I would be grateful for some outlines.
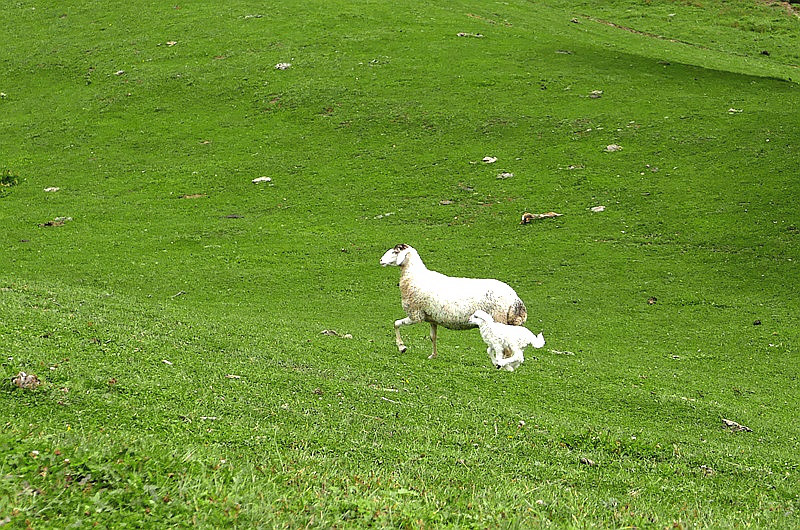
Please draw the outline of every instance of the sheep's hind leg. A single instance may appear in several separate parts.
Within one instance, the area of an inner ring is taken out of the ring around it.
[[[416,323],[411,318],[407,317],[406,318],[397,320],[394,323],[395,330],[396,334],[396,344],[400,353],[404,353],[407,351],[407,347],[404,344],[399,331],[400,326],[406,325],[410,325]]]
[[[437,345],[436,341],[437,335],[437,324],[431,322],[430,325],[431,326],[430,335],[432,341],[433,347],[433,353],[427,358],[432,359],[437,356]]]

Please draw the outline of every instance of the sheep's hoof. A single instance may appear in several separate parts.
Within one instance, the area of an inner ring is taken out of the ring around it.
[[[398,347],[400,353],[405,353],[407,351],[407,347],[404,345],[402,345]]]

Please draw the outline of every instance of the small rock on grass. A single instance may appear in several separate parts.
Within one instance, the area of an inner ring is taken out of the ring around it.
[[[44,192],[56,192],[60,191],[60,188],[58,187],[48,187],[43,189]]]
[[[590,93],[589,97],[593,99],[597,99],[602,97],[603,93],[603,91],[601,90],[594,90]]]
[[[506,179],[511,178],[515,175],[513,173],[509,172],[502,172],[498,174],[496,178],[499,179]]]
[[[281,62],[282,63],[278,63],[275,65],[275,69],[281,70],[285,70],[291,67],[291,63]]]
[[[489,164],[494,163],[498,160],[497,157],[487,156],[482,159],[482,162]]]
[[[595,466],[598,464],[592,460],[585,457],[581,457],[580,460],[581,463],[585,465],[591,466]]]
[[[614,152],[622,150],[622,146],[615,144],[610,144],[606,146],[605,151],[608,152]]]
[[[271,182],[273,180],[269,177],[263,176],[261,177],[259,177],[252,180],[252,183]]]
[[[603,205],[597,205],[599,206],[592,207],[590,210],[593,212],[597,213],[602,212],[605,210],[605,206]]]

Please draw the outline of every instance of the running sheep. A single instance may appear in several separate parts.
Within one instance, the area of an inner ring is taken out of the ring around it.
[[[515,326],[523,325],[527,317],[525,305],[512,288],[499,280],[450,277],[427,268],[414,248],[406,244],[400,244],[386,251],[380,261],[381,266],[397,266],[401,267],[400,285],[402,307],[408,317],[394,321],[397,347],[401,353],[407,351],[398,329],[402,326],[425,322],[431,323],[430,336],[434,347],[430,359],[437,357],[437,346],[436,339],[438,326],[456,330],[475,328],[469,319],[476,311],[482,310],[491,315],[495,321]]]
[[[488,345],[487,352],[495,368],[512,371],[524,362],[524,348],[530,344],[535,348],[540,348],[544,346],[545,342],[542,332],[536,335],[524,326],[511,326],[500,323],[494,321],[491,315],[478,309],[470,318],[469,322],[478,326],[484,342]]]

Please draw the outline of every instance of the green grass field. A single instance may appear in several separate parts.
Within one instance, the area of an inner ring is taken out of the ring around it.
[[[800,298],[800,119],[800,19],[784,6],[755,0],[566,2],[556,1],[345,2],[340,0],[293,2],[124,2],[19,0],[0,9],[0,377],[0,524],[15,528],[219,526],[264,527],[486,527],[797,528],[800,524]],[[528,327],[548,340],[514,373],[493,370],[478,332],[441,330],[434,361],[426,324],[403,329],[409,352],[398,354],[391,322],[402,317],[397,269],[377,265],[382,252],[401,241],[415,246],[429,268],[454,276],[495,277],[512,285],[528,305]],[[9,380],[20,371],[36,374],[43,384],[34,390],[15,388]],[[556,211],[564,216],[519,225],[525,212]],[[722,418],[747,425],[753,432],[726,430]]]

